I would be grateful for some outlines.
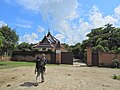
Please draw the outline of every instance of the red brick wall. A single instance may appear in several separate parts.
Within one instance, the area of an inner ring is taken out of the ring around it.
[[[112,61],[115,57],[116,55],[119,60],[120,63],[120,53],[118,54],[107,52],[99,52],[98,54],[98,58],[99,62],[98,60],[99,66],[111,66]],[[88,66],[92,66],[92,61],[96,61],[94,60],[92,60],[92,50],[90,46],[88,46],[87,49],[87,64]]]
[[[11,57],[9,56],[0,56],[0,61],[10,61],[11,59]]]
[[[35,57],[33,56],[28,55],[24,56],[20,55],[16,55],[13,57],[12,58],[13,61],[34,61],[35,60],[37,56],[42,56],[42,54],[37,54]],[[51,60],[51,54],[45,54],[45,56],[49,63]]]
[[[99,52],[99,66],[110,66],[112,62],[112,61],[115,57],[115,53],[109,53],[103,52]],[[117,57],[120,61],[120,54],[117,54]]]

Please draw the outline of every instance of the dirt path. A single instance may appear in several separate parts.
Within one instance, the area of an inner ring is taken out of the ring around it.
[[[21,67],[9,69],[0,70],[0,90],[120,90],[120,82],[119,80],[115,80],[110,77],[114,74],[120,74],[120,69],[101,68],[93,67],[75,67],[67,65],[60,65],[56,66],[56,65],[54,66],[47,66],[47,72],[45,76],[45,82],[43,83],[38,83],[40,84],[36,87],[34,86],[35,80],[34,67]]]

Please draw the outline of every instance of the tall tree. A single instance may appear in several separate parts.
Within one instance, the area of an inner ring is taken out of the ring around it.
[[[6,52],[9,50],[13,50],[15,45],[17,44],[18,40],[18,36],[15,31],[16,30],[14,30],[7,26],[2,26],[0,29],[0,31],[4,37],[3,45],[2,50]]]
[[[93,50],[98,51],[96,50],[101,50],[106,52],[109,51],[113,51],[118,50],[116,49],[120,47],[120,28],[116,28],[111,25],[113,24],[107,24],[103,27],[92,29],[92,31],[88,34],[86,35],[90,38],[87,40],[87,43],[91,43],[91,44],[93,48]]]

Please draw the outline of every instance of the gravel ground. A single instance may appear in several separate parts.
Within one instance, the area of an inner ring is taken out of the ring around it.
[[[35,79],[36,75],[34,73],[34,67],[20,67],[8,69],[4,69],[0,70],[0,90],[120,90],[120,80],[116,80],[112,79],[112,76],[115,74],[120,74],[120,69],[103,68],[93,67],[77,67],[70,65],[56,65],[50,66],[52,65],[46,67],[47,69],[45,77],[45,82],[43,83],[39,83],[39,85],[37,86],[35,86]]]

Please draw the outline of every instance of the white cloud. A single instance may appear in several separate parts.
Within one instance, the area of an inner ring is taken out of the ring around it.
[[[120,5],[114,9],[115,15],[120,21]]]
[[[32,43],[36,43],[40,42],[36,39],[38,39],[38,35],[35,33],[27,34],[26,32],[26,34],[20,37],[20,39],[19,43],[24,42],[26,42],[30,44]]]
[[[30,10],[37,12],[39,12],[43,19],[43,20],[48,22],[50,27],[54,30],[57,30],[64,38],[65,36],[65,42],[68,43],[72,44],[77,42],[76,40],[76,35],[74,35],[74,30],[72,30],[72,28],[69,23],[69,22],[66,21],[70,20],[70,21],[74,20],[74,19],[79,17],[79,15],[78,15],[76,10],[78,5],[78,4],[77,0],[35,0],[37,1],[33,0],[16,0],[16,2],[25,8],[25,9]],[[75,38],[73,38],[74,36]]]
[[[43,32],[46,30],[41,26],[39,24],[38,28],[38,32],[42,33]]]
[[[17,24],[15,24],[19,27],[26,28],[32,28],[32,22],[30,21],[28,21],[24,19],[19,18],[19,19],[16,20]]]
[[[114,9],[115,13],[119,14],[120,16],[120,5]]]
[[[84,39],[85,39],[86,34],[91,31],[92,28],[96,28],[102,26],[103,26],[108,23],[114,24],[115,25],[119,23],[119,21],[117,17],[116,18],[114,14],[112,15],[106,15],[106,16],[100,12],[99,8],[96,7],[98,6],[93,6],[91,10],[87,13],[90,15],[86,18],[90,18],[89,19],[88,21],[82,20],[80,16],[79,17],[77,9],[78,7],[78,1],[76,0],[17,0],[15,1],[25,9],[40,13],[40,14],[45,22],[47,22],[52,30],[55,30],[59,33],[55,36],[57,37],[63,42],[65,42],[69,44],[75,44],[82,41]],[[115,7],[115,12],[116,14],[120,14],[120,4],[116,9]],[[38,31],[43,32],[44,30],[45,29],[40,26],[38,27]],[[76,19],[81,22],[78,22],[77,25],[74,21],[74,19]],[[70,24],[73,23],[75,24]]]
[[[39,11],[39,7],[42,3],[40,2],[44,0],[15,0],[16,2],[17,3],[24,7],[25,9],[35,11]]]
[[[63,41],[64,41],[65,37],[64,36],[60,34],[56,34],[55,37],[56,38],[61,41]],[[64,42],[62,42],[62,43],[63,43]]]
[[[74,11],[77,7],[77,0],[17,0],[15,1],[26,9],[34,11],[36,11],[40,12],[43,18],[48,18],[50,14],[51,15],[54,16],[56,19],[56,17],[59,18],[59,16],[63,18],[73,18],[77,16],[77,13]]]
[[[89,20],[92,26],[92,28],[96,28],[102,26],[103,26],[108,23],[115,24],[118,22],[117,18],[116,18],[112,15],[103,16],[102,14],[96,6],[93,6],[91,10],[90,11]]]
[[[29,25],[21,24],[15,24],[19,27],[26,28],[31,28],[33,26]]]
[[[7,25],[4,21],[0,21],[0,27],[4,26],[8,26]]]

